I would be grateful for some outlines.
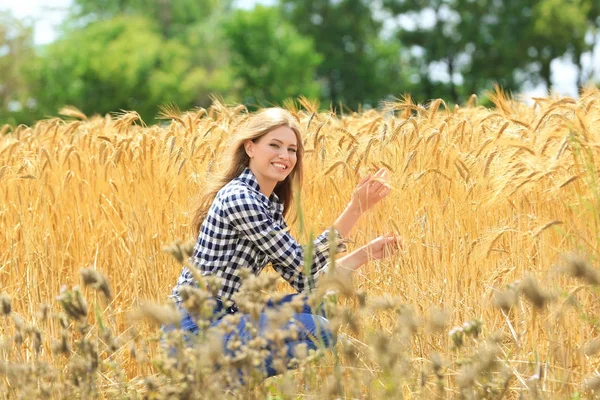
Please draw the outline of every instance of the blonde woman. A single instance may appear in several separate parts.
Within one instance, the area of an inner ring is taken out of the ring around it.
[[[240,269],[249,269],[257,276],[268,263],[299,293],[308,292],[310,282],[318,285],[319,278],[328,268],[329,242],[334,241],[339,252],[346,251],[344,241],[360,216],[389,194],[390,190],[387,180],[387,171],[382,169],[373,176],[367,176],[356,188],[347,207],[332,225],[314,240],[314,254],[311,265],[307,268],[304,264],[305,256],[303,247],[290,235],[284,217],[288,213],[293,195],[293,184],[301,186],[303,174],[303,148],[298,123],[288,111],[278,108],[269,108],[252,115],[238,132],[225,163],[227,170],[206,191],[194,219],[199,234],[190,263],[204,276],[211,275],[221,278],[212,325],[221,324],[223,315],[238,313],[238,308],[232,299],[241,286]],[[286,342],[289,357],[293,357],[295,346],[304,342],[310,350],[320,342],[326,346],[333,346],[332,334],[323,315],[318,315],[305,304],[303,311],[294,315],[288,327],[297,327],[295,339]],[[357,269],[369,260],[377,260],[395,252],[401,247],[401,240],[393,234],[387,234],[379,237],[349,254],[336,260],[335,272],[344,274]],[[184,268],[171,295],[180,306],[181,300],[179,289],[184,285],[196,285],[194,278],[188,269]],[[246,328],[249,316],[243,315],[238,326],[225,339],[225,344],[235,336],[243,342],[251,337]],[[182,328],[196,334],[198,328],[193,318],[181,307],[183,314]],[[268,357],[264,364],[267,376],[276,375],[272,358]],[[265,312],[259,320],[258,335],[262,334],[267,325]],[[269,302],[266,307],[274,307],[292,300],[297,295],[291,295],[276,304]]]

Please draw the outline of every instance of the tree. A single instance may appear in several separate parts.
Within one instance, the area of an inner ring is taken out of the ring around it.
[[[31,26],[15,18],[7,12],[0,12],[0,127],[5,123],[13,124],[24,122],[29,122],[26,118],[27,110],[31,106],[29,85],[23,73],[24,67],[34,59],[33,30]]]
[[[66,24],[61,39],[41,50],[39,60],[30,68],[29,75],[38,88],[36,95],[38,116],[53,115],[62,105],[73,104],[87,113],[116,111],[120,109],[132,109],[137,111],[148,121],[157,115],[160,105],[173,102],[183,109],[210,105],[212,93],[218,93],[230,101],[237,101],[231,94],[232,79],[227,50],[222,47],[224,40],[220,24],[231,6],[231,0],[151,0],[75,0],[72,14]]]
[[[319,98],[320,86],[315,80],[315,70],[323,59],[314,49],[313,41],[300,35],[292,25],[280,21],[279,9],[259,6],[250,11],[237,10],[227,22],[224,27],[230,50],[233,73],[238,79],[240,95],[246,105],[264,104],[268,102],[280,104],[287,98],[303,95],[309,98]]]
[[[96,22],[69,34],[48,47],[30,72],[37,89],[38,114],[53,115],[62,105],[74,105],[86,113],[104,113],[121,109],[136,110],[148,121],[156,116],[159,105],[172,102],[186,108],[191,107],[197,103],[199,94],[221,89],[227,78],[209,80],[209,72],[202,66],[194,63],[188,48],[177,40],[163,38],[157,25],[151,20],[139,17],[116,17],[106,21]]]
[[[585,37],[589,29],[588,20],[588,13],[592,6],[592,2],[588,0],[542,0],[535,4],[529,26],[529,34],[526,40],[530,46],[531,61],[539,65],[538,72],[547,88],[551,88],[551,61],[566,54],[570,55],[578,64],[582,53],[586,50]]]
[[[517,10],[516,2],[502,2],[487,0],[476,1],[466,0],[383,0],[384,7],[394,16],[402,16],[414,24],[400,25],[397,31],[397,38],[407,47],[417,50],[420,54],[415,61],[420,65],[420,82],[424,89],[426,100],[434,97],[433,89],[437,86],[443,90],[442,97],[446,98],[458,103],[471,94],[490,87],[494,81],[498,81],[507,89],[515,89],[517,85],[512,72],[522,64],[523,54],[514,44],[518,42],[520,17],[526,10]],[[446,73],[448,78],[445,84],[436,83],[432,77],[432,72],[442,70]]]
[[[302,34],[313,38],[317,52],[323,55],[324,59],[317,69],[317,76],[323,83],[324,91],[322,96],[324,100],[330,101],[335,105],[341,102],[354,110],[361,104],[377,105],[380,100],[390,95],[397,96],[408,89],[407,80],[410,71],[402,57],[399,44],[383,40],[381,36],[382,23],[374,18],[371,2],[366,0],[279,0],[285,19]]]
[[[518,90],[524,83],[543,81],[550,87],[550,65],[553,60],[566,54],[578,54],[584,47],[584,39],[587,27],[585,16],[589,14],[589,3],[597,0],[524,0],[520,1],[470,0],[383,0],[383,6],[394,16],[402,16],[415,22],[416,27],[400,26],[396,37],[406,46],[419,48],[422,54],[420,58],[422,83],[426,89],[432,86],[431,70],[443,66],[449,76],[447,97],[458,103],[473,93],[480,93],[490,89],[494,83],[498,83],[507,90]]]
[[[594,72],[594,68],[593,64],[589,70],[585,71],[583,65],[583,54],[589,51],[591,60],[596,59],[595,54],[596,48],[600,35],[600,2],[596,0],[587,0],[587,27],[588,25],[587,36],[585,39],[585,48],[580,52],[574,51],[574,57],[578,70],[578,87],[593,79]]]
[[[232,0],[74,0],[74,7],[71,19],[77,26],[101,20],[107,20],[119,16],[143,16],[157,22],[160,27],[160,31],[163,37],[170,38],[181,36],[186,36],[186,31],[197,24],[206,22],[219,14],[231,12],[232,6]]]

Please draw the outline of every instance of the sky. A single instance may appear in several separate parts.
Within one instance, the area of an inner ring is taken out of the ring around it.
[[[31,19],[34,23],[34,40],[36,44],[46,44],[56,39],[61,22],[67,14],[68,7],[72,4],[72,0],[0,0],[0,10],[9,10],[15,17]],[[554,60],[551,66],[554,90],[558,95],[577,96],[576,77],[576,66],[568,60]],[[546,92],[544,84],[535,87],[531,86],[524,88],[524,93],[519,95],[524,101],[530,101],[531,97],[545,96]],[[600,41],[598,39],[595,54],[595,61],[589,55],[584,61],[587,66],[595,65],[595,72],[596,80],[600,80]],[[251,8],[256,4],[273,4],[276,0],[236,0],[236,5],[247,9]],[[432,74],[442,79],[446,78],[444,69],[432,70]]]

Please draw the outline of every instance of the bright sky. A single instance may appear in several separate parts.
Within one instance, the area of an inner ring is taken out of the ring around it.
[[[54,40],[57,36],[60,25],[68,11],[68,7],[72,4],[72,0],[1,0],[0,10],[10,10],[14,16],[21,18],[27,18],[34,21],[34,39],[36,44],[45,44]],[[572,96],[577,96],[576,81],[576,66],[568,60],[555,60],[552,64],[552,78],[557,94]],[[587,67],[594,64],[596,80],[600,80],[600,40],[597,41],[594,61],[589,54],[584,58],[584,62]],[[256,4],[273,4],[276,0],[235,0],[238,6],[244,8],[250,8]],[[535,96],[544,96],[546,91],[544,85],[525,88],[526,97]],[[443,69],[432,71],[434,75],[443,78],[447,78]]]

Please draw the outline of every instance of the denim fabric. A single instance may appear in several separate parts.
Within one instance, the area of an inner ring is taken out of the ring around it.
[[[335,345],[335,338],[329,326],[329,322],[325,317],[322,307],[318,307],[314,312],[304,299],[303,309],[294,314],[291,320],[282,328],[286,330],[294,328],[297,334],[295,340],[285,339],[286,350],[288,361],[296,356],[296,347],[304,342],[308,350],[316,350],[319,345],[329,349]],[[236,339],[241,341],[244,346],[253,336],[247,326],[251,320],[249,315],[244,314],[235,328],[228,334],[223,337],[225,352],[231,354],[227,347],[230,341]],[[269,300],[260,316],[258,327],[258,336],[264,336],[269,328],[269,322],[265,309],[274,309],[292,301],[297,296],[303,296],[298,294],[288,295],[276,302]],[[181,329],[197,335],[200,330],[191,316],[183,310],[183,315],[181,323]],[[218,302],[215,312],[215,318],[210,326],[215,327],[219,325],[229,323],[223,318],[222,305]],[[265,360],[264,371],[268,377],[276,375],[277,371],[273,368],[273,357],[269,356]],[[269,343],[266,348],[273,354],[277,350]],[[174,329],[173,326],[163,327],[164,333]]]

